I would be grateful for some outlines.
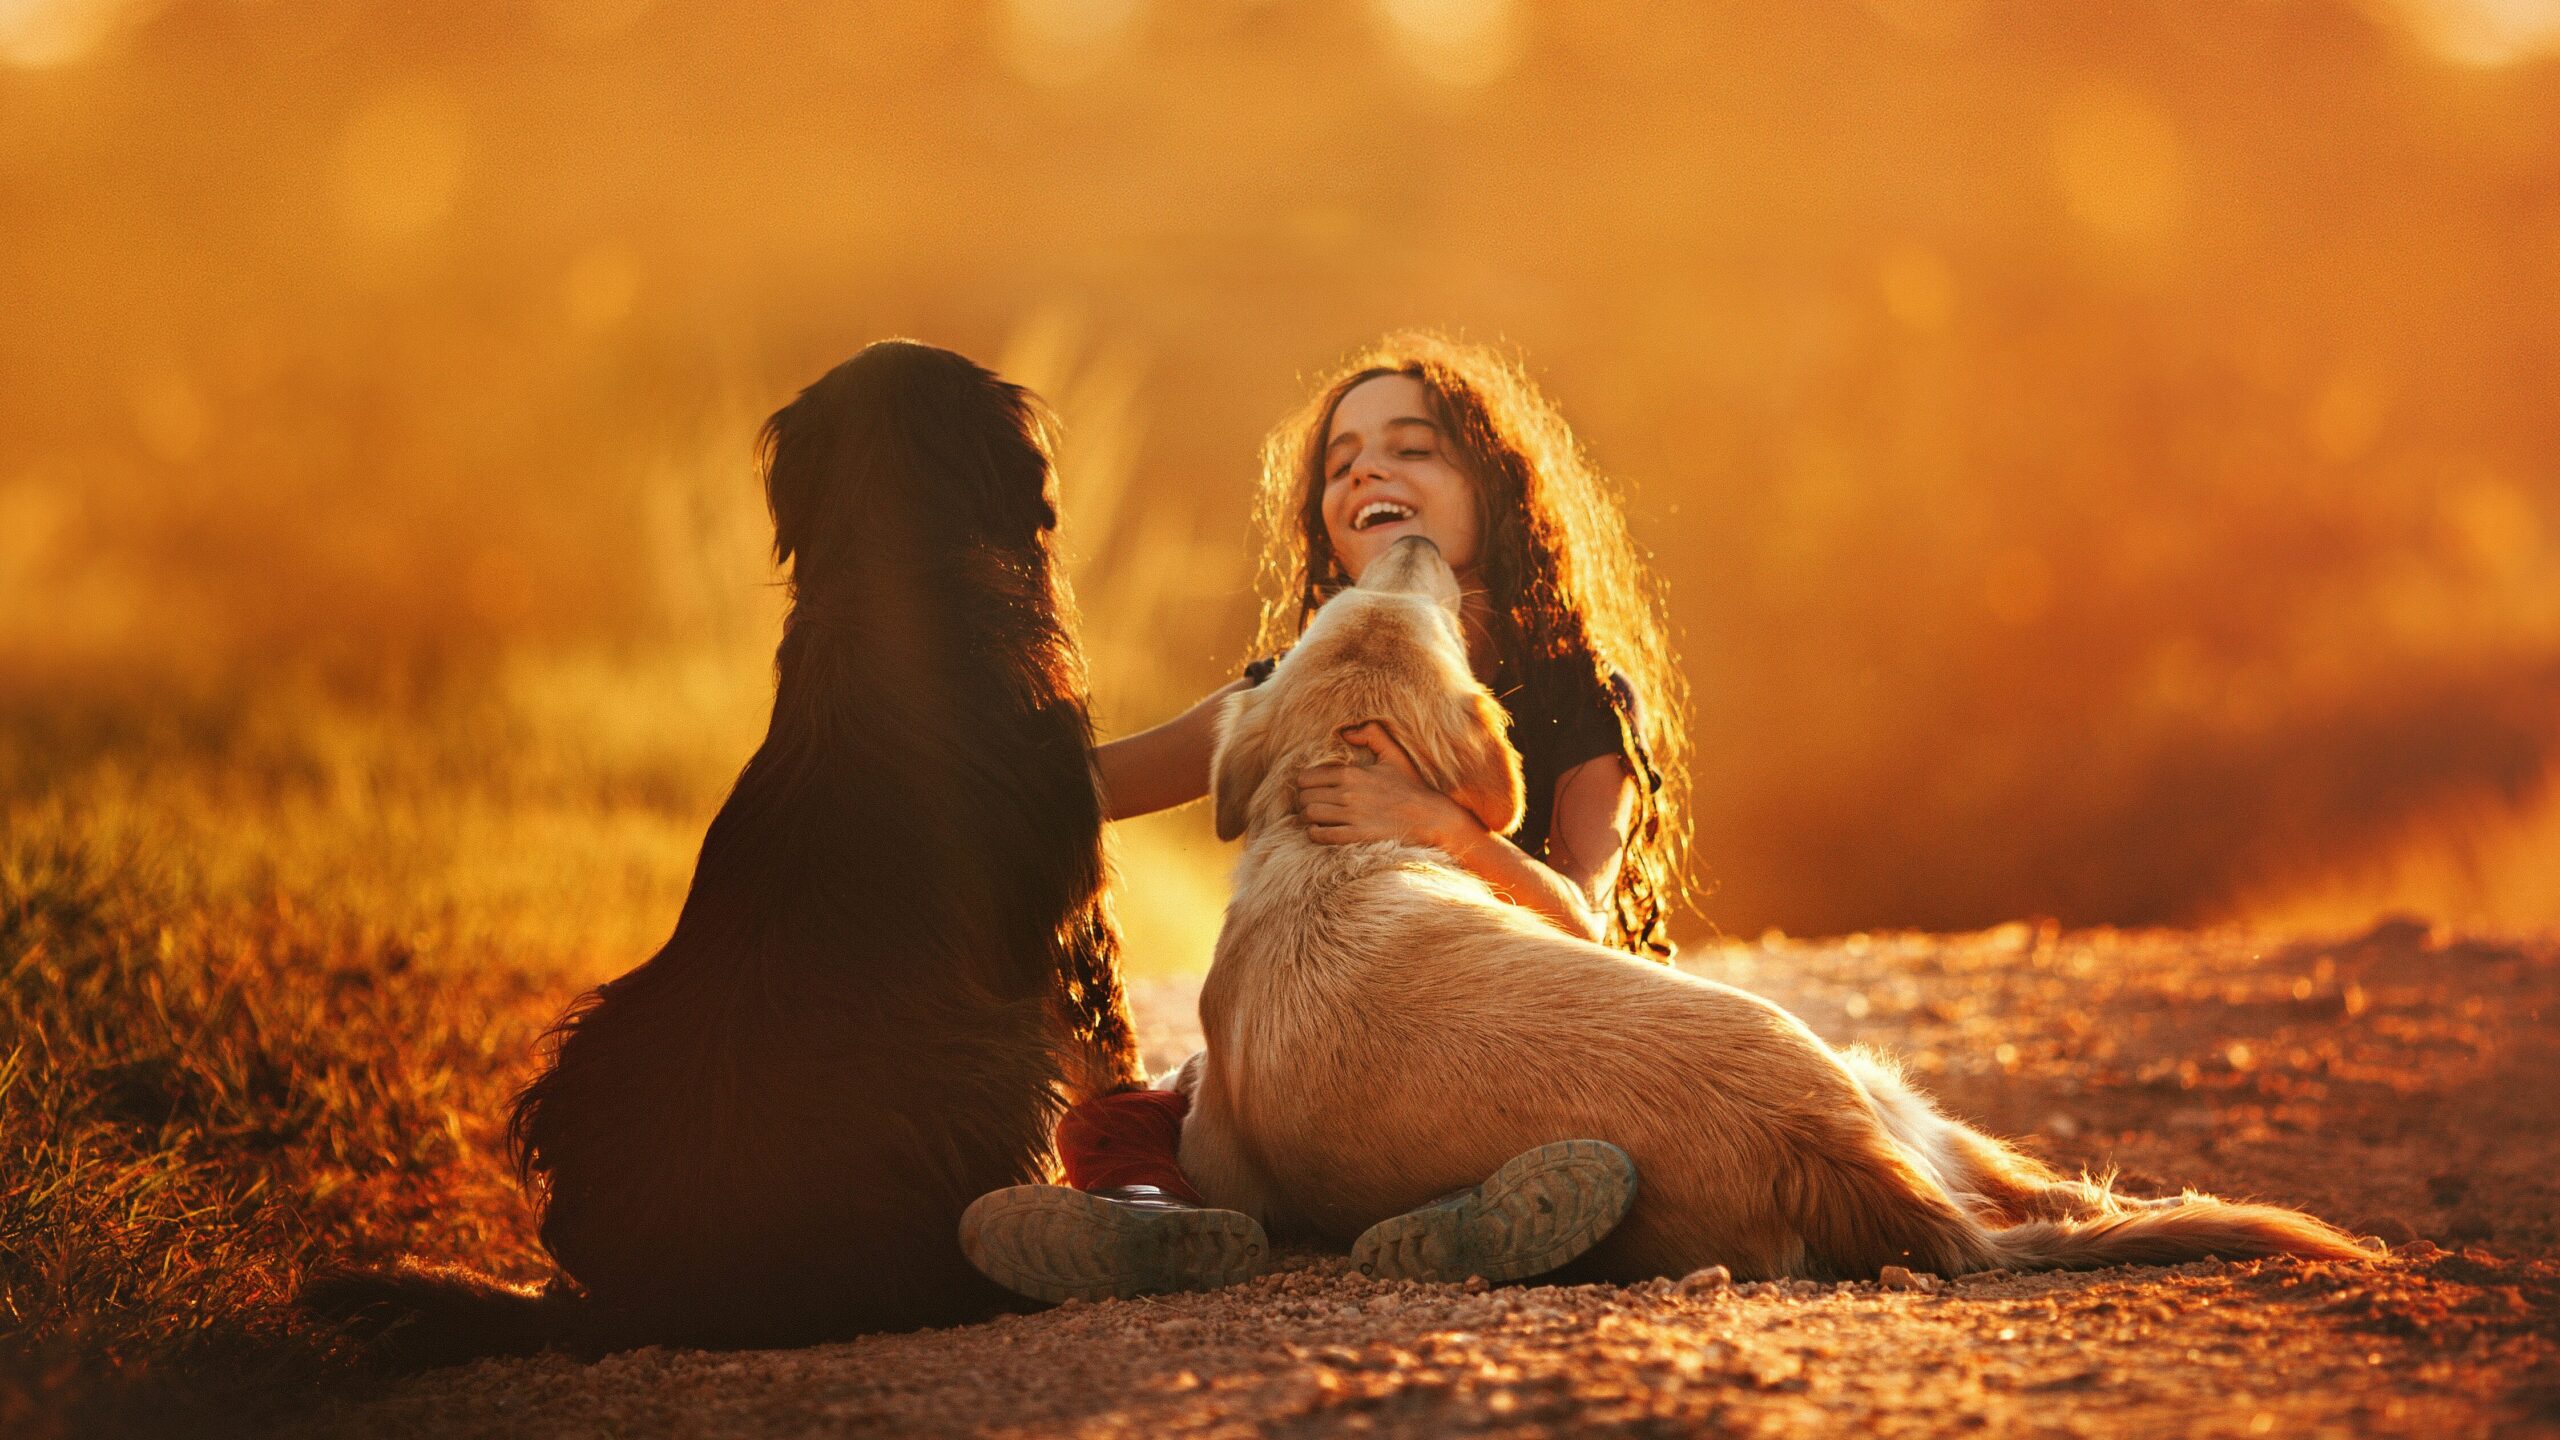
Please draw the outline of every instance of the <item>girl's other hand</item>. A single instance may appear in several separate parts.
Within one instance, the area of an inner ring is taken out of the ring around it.
[[[1295,805],[1312,838],[1330,845],[1392,840],[1454,850],[1466,827],[1481,832],[1481,825],[1452,799],[1424,783],[1412,761],[1384,726],[1373,720],[1340,731],[1343,740],[1373,754],[1374,763],[1318,765],[1299,772]]]

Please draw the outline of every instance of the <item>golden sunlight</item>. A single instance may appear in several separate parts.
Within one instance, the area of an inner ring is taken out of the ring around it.
[[[2384,8],[2410,30],[2428,49],[2446,61],[2481,68],[2508,66],[2560,53],[2560,0],[2385,0]]]
[[[0,60],[26,69],[43,69],[72,64],[87,58],[133,18],[137,0],[0,0]]]
[[[1132,32],[1146,16],[1146,0],[1000,0],[997,17],[1000,51],[1016,73],[1040,85],[1069,86],[1090,78],[1125,50]]]
[[[0,0],[0,1430],[17,1440],[128,1434],[887,1433],[1781,1432],[2465,1435],[2551,1419],[2560,1267],[2560,406],[2560,0],[458,0]],[[1301,625],[1389,535],[1442,543],[1470,641],[1424,666],[1394,601],[1307,647]],[[1086,1091],[1169,1146],[1144,1173],[1220,1210],[1005,1187],[1078,1171]],[[2142,1196],[2253,1195],[2347,1227],[2253,1232],[2045,1177],[2037,1161]],[[1418,762],[1284,773],[1334,748],[1358,692]],[[1346,1256],[1356,1205],[1427,1201],[1483,1179]],[[1509,713],[1527,814],[1494,838],[1510,777],[1482,705]],[[1032,1272],[1076,1308],[976,1323]],[[1008,1205],[1049,1237],[972,1280]],[[1617,964],[1537,918],[1676,953]],[[587,1121],[514,1111],[528,1087],[596,1100]],[[1215,1046],[1188,1093],[1129,1091]],[[1223,698],[1295,647],[1277,688]]]
[[[2053,121],[2053,153],[2068,213],[2104,239],[2147,246],[2170,238],[2184,215],[2187,198],[2187,168],[2184,148],[2175,125],[2148,99],[2120,85],[2087,88],[2070,97]]]
[[[346,124],[339,157],[341,216],[350,231],[363,239],[406,240],[426,233],[447,218],[471,157],[469,125],[458,101],[447,90],[413,83],[388,89],[374,96]]]
[[[1511,69],[1518,58],[1521,45],[1519,16],[1511,0],[1376,0],[1378,10],[1399,53],[1426,79],[1462,90],[1489,84]]]

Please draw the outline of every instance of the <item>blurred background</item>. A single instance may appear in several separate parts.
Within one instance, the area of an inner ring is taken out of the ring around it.
[[[1045,392],[1064,418],[1067,535],[1105,733],[1159,721],[1235,672],[1252,628],[1249,488],[1258,440],[1336,358],[1391,327],[1426,324],[1517,349],[1616,480],[1667,584],[1695,702],[1697,903],[1682,938],[2001,922],[2351,924],[2392,909],[2494,928],[2560,924],[2560,97],[2560,0],[2205,0],[2097,5],[1905,0],[1663,6],[1595,0],[913,0],[841,2],[0,0],[0,824],[149,866],[174,893],[324,909],[416,948],[620,969],[664,937],[704,822],[760,732],[777,610],[749,447],[760,418],[867,340],[905,334],[966,350]],[[1227,861],[1196,813],[1121,827],[1121,903],[1141,969],[1205,964]]]

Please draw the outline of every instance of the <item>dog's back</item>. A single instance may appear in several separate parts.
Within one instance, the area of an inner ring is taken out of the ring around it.
[[[2278,1254],[2360,1259],[2348,1237],[2298,1212],[2202,1199],[2155,1206],[2064,1177],[1947,1117],[1872,1057],[1839,1055],[1784,1010],[1756,997],[1563,935],[1423,846],[1319,844],[1295,817],[1287,788],[1299,766],[1337,756],[1340,729],[1372,718],[1390,727],[1430,781],[1454,795],[1502,790],[1504,759],[1454,625],[1418,600],[1455,607],[1455,587],[1436,553],[1407,542],[1325,610],[1270,680],[1229,700],[1213,769],[1223,831],[1251,834],[1201,1008],[1208,1051],[1189,1073],[1195,1103],[1183,1137],[1183,1163],[1208,1199],[1335,1240],[1488,1174],[1521,1149],[1567,1138],[1609,1141],[1632,1155],[1642,1179],[1634,1211],[1587,1263],[1597,1273],[1626,1279],[1721,1263],[1746,1278],[1874,1276],[1886,1263],[1949,1274],[1998,1267],[2073,1267]]]
[[[994,1309],[1000,1295],[963,1262],[953,1239],[961,1209],[986,1190],[1039,1178],[1061,1076],[1040,955],[942,897],[985,895],[987,875],[913,863],[925,843],[896,848],[824,821],[807,795],[784,795],[752,765],[709,835],[693,891],[673,939],[647,966],[590,994],[562,1024],[552,1063],[520,1100],[517,1137],[546,1194],[541,1237],[566,1272],[605,1306],[637,1313],[661,1338],[709,1343],[772,1344],[964,1319]]]
[[[781,643],[772,727],[710,828],[675,935],[649,964],[591,994],[561,1025],[552,1065],[522,1096],[515,1130],[526,1169],[548,1192],[542,1237],[566,1272],[604,1304],[644,1314],[671,1338],[773,1344],[984,1315],[1003,1302],[957,1250],[958,1216],[980,1193],[1041,1178],[1062,1093],[1095,1084],[1094,1070],[1134,1071],[1102,888],[1100,825],[1081,675],[1052,570],[1044,477],[1024,474],[1002,495],[971,493],[968,477],[987,464],[962,415],[937,422],[930,381],[904,376],[888,397],[907,410],[886,438],[823,409],[805,446],[783,412],[771,479],[781,549],[797,549],[797,603]],[[792,470],[795,452],[840,450],[867,446],[852,474]],[[920,473],[884,477],[892,459]]]
[[[769,1346],[968,1319],[1011,1302],[967,1265],[955,1241],[960,1211],[981,1193],[1043,1176],[1054,1119],[1066,1098],[1139,1078],[1108,913],[1082,676],[1054,567],[1048,459],[1031,397],[950,352],[895,342],[871,347],[808,389],[767,426],[767,491],[793,587],[769,731],[710,826],[673,936],[644,966],[585,995],[557,1027],[545,1068],[520,1096],[512,1126],[519,1163],[542,1208],[541,1237],[565,1274],[564,1305],[414,1270],[373,1284],[333,1281],[336,1310],[482,1330],[409,1347],[441,1358],[555,1337],[592,1349],[647,1342]]]
[[[898,791],[921,779],[913,757],[854,778],[867,797],[779,771],[767,745],[713,824],[676,935],[645,967],[590,994],[562,1025],[552,1064],[521,1098],[517,1134],[529,1167],[547,1187],[542,1239],[567,1272],[606,1305],[643,1312],[669,1337],[761,1343],[955,1318],[994,1303],[949,1241],[962,1205],[986,1189],[1031,1178],[1046,1139],[1046,1097],[1057,1080],[1038,970],[987,926],[939,897],[985,891],[967,856],[919,865],[931,842],[887,845]]]

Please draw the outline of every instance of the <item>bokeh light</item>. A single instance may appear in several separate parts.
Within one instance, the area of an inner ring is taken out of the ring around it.
[[[2441,57],[2460,64],[2486,68],[2516,64],[2560,53],[2560,0],[2385,0],[2385,10],[2396,15],[2424,45]]]
[[[138,0],[0,0],[0,62],[30,69],[44,69],[72,64],[88,57],[135,17]]]
[[[152,716],[269,715],[306,682],[346,716],[503,694],[523,753],[454,746],[510,795],[582,773],[581,726],[607,727],[630,793],[680,834],[754,737],[776,606],[748,461],[755,424],[795,388],[868,339],[907,333],[980,355],[1049,395],[1063,418],[1066,533],[1105,734],[1160,720],[1236,672],[1253,612],[1246,495],[1260,438],[1335,358],[1393,326],[1429,324],[1517,346],[1612,475],[1667,585],[1696,704],[1700,908],[1684,935],[1974,925],[2025,915],[2126,922],[2422,908],[2462,921],[2560,922],[2560,802],[2548,780],[2560,719],[2560,13],[2528,0],[2267,0],[2074,6],[1861,0],[1778,7],[1462,0],[906,0],[725,9],[675,0],[473,0],[432,10],[140,0],[0,1],[0,737],[73,735],[89,756]],[[1116,838],[1132,925],[1169,967],[1205,956],[1226,858],[1197,816],[1169,816]],[[556,876],[633,875],[684,849],[658,836],[642,858],[562,861]]]
[[[1514,0],[1376,0],[1377,8],[1399,52],[1427,79],[1449,87],[1472,88],[1492,83],[1514,64],[1520,44],[1519,18]]]
[[[347,228],[361,238],[405,240],[429,232],[449,215],[465,172],[470,146],[467,124],[457,100],[435,88],[410,84],[370,97],[347,123],[339,153],[340,211]]]
[[[1089,79],[1122,54],[1146,12],[1145,0],[1003,0],[999,7],[999,33],[1004,55],[1017,73],[1041,85],[1069,85]]]

